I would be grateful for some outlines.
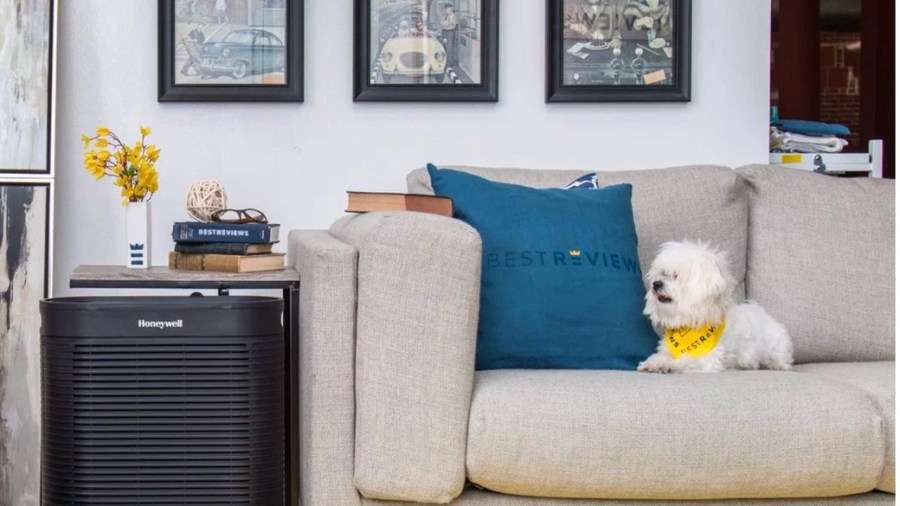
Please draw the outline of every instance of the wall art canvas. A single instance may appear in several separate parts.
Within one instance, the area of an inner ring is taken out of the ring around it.
[[[194,97],[190,100],[219,100],[223,101],[280,99],[284,100],[297,99],[302,62],[300,51],[302,44],[302,33],[299,20],[302,14],[302,0],[160,0],[160,100],[178,100],[181,91]]]
[[[591,101],[689,100],[689,78],[690,0],[549,0],[549,58],[548,101],[576,100]]]
[[[0,504],[38,506],[40,485],[41,397],[40,341],[40,326],[39,301],[47,295],[49,281],[48,277],[49,225],[51,195],[49,183],[30,184],[0,183]]]
[[[16,0],[0,2],[0,174],[13,172],[22,173],[49,173],[51,61],[52,16],[53,12],[51,0]]]
[[[496,44],[497,0],[356,0],[356,58],[357,100],[393,99],[398,100],[490,100],[495,97],[496,69]]]

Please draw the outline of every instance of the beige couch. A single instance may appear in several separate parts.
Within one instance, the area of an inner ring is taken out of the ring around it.
[[[599,505],[625,500],[739,500],[737,504],[766,504],[809,497],[806,503],[894,503],[894,183],[883,180],[840,179],[778,167],[750,166],[734,170],[710,165],[599,174],[601,184],[631,182],[641,261],[645,269],[660,242],[689,238],[710,240],[731,253],[741,295],[761,303],[792,332],[798,364],[792,372],[757,371],[665,376],[626,371],[581,370],[474,370],[482,243],[476,231],[459,220],[417,213],[374,213],[343,218],[328,231],[293,231],[289,238],[289,262],[301,272],[301,495],[304,506],[341,506],[407,502],[500,505]],[[560,187],[586,172],[464,168],[491,179],[540,187]],[[419,169],[408,176],[410,192],[430,192],[428,174]]]

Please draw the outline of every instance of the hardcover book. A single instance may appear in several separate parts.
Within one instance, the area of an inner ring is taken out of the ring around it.
[[[214,242],[206,243],[195,243],[177,242],[175,246],[175,251],[180,253],[195,254],[213,254],[236,255],[250,255],[271,253],[273,249],[274,243],[259,244],[245,243]]]
[[[395,193],[363,192],[348,191],[348,201],[347,212],[359,213],[379,211],[411,211],[422,212],[452,217],[453,211],[452,201],[450,198],[431,195]]]
[[[169,255],[168,265],[170,269],[230,272],[239,273],[269,271],[283,270],[285,254],[281,253],[250,255],[188,254],[171,251]]]
[[[235,224],[191,222],[174,222],[172,235],[175,242],[198,243],[220,242],[261,244],[277,242],[279,238],[280,225],[276,224],[265,224],[257,223]]]

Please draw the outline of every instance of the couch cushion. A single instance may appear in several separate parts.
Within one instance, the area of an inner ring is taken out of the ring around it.
[[[437,194],[453,198],[454,216],[475,228],[483,241],[483,253],[476,361],[476,369],[616,369],[633,370],[655,350],[658,340],[649,322],[642,314],[645,292],[637,258],[637,242],[631,207],[631,186],[617,185],[599,189],[540,189],[490,181],[468,173],[429,166],[429,171]]]
[[[796,169],[755,165],[737,169],[752,184],[746,296],[760,304],[789,329],[793,339],[796,363],[893,360],[895,345],[895,237],[894,182],[890,180],[829,177]]]
[[[797,366],[796,371],[834,380],[857,387],[869,395],[880,409],[885,424],[884,428],[885,438],[885,457],[883,473],[877,487],[880,490],[893,493],[895,492],[895,381],[895,362],[860,362],[856,363],[834,363],[808,364]]]
[[[467,450],[467,476],[473,483],[498,492],[527,496],[626,499],[701,499],[818,497],[863,493],[874,489],[881,477],[885,451],[882,414],[866,393],[858,388],[812,374],[789,372],[749,371],[714,374],[659,375],[617,371],[504,371],[478,371],[470,415]]]
[[[737,298],[743,298],[746,259],[748,202],[746,183],[729,168],[718,166],[699,165],[661,169],[609,172],[597,172],[598,183],[602,186],[625,183],[633,185],[632,203],[637,234],[641,267],[645,273],[661,244],[667,241],[689,239],[709,241],[729,253],[733,266],[733,273],[739,281],[736,291]],[[590,170],[542,170],[445,166],[449,168],[472,173],[491,180],[540,188],[562,188]],[[434,194],[426,169],[420,169],[410,173],[407,179],[409,192]]]

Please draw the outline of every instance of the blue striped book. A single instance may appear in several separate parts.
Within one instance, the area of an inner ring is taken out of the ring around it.
[[[261,244],[279,241],[280,224],[261,224],[257,223],[239,224],[207,223],[195,222],[174,222],[172,236],[175,242],[188,243],[197,243],[220,242]]]

